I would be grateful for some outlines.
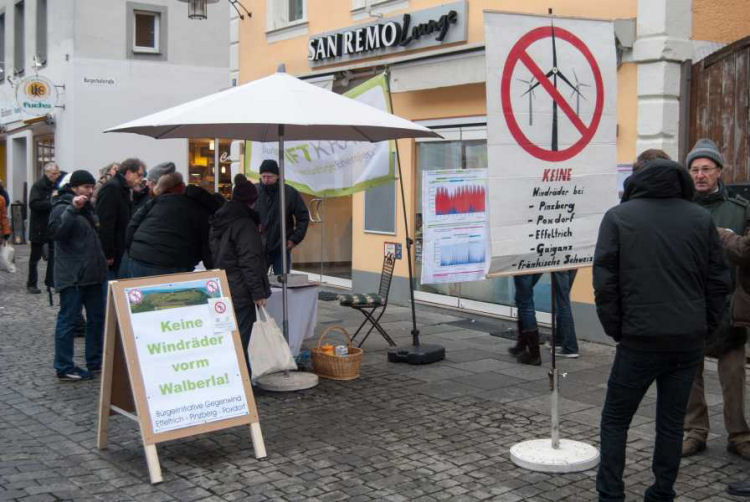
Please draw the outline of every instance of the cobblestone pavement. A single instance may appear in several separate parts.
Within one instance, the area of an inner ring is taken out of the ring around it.
[[[454,312],[420,307],[418,317],[425,341],[443,344],[447,350],[446,361],[423,367],[387,363],[384,342],[375,334],[367,341],[361,379],[349,382],[322,381],[318,387],[304,392],[283,394],[255,393],[269,459],[255,460],[246,426],[160,444],[158,448],[165,482],[150,486],[137,426],[119,415],[110,421],[109,448],[98,452],[95,441],[98,382],[58,383],[51,366],[56,308],[49,307],[45,295],[26,295],[24,285],[27,249],[19,245],[19,273],[12,275],[0,273],[0,404],[0,500],[183,500],[322,500],[417,500],[582,501],[595,500],[594,471],[554,475],[528,472],[512,465],[507,451],[516,441],[549,436],[548,386],[545,367],[520,367],[505,352],[510,340],[446,324],[467,317]],[[561,390],[562,436],[598,445],[598,421],[613,348],[583,342],[581,359],[560,362],[568,373]],[[733,499],[725,495],[725,483],[747,477],[749,465],[726,452],[716,368],[709,363],[706,374],[714,430],[707,453],[684,460],[676,488],[681,501]],[[642,403],[629,437],[628,460],[625,474],[629,500],[639,500],[650,481],[655,396],[652,389]],[[321,302],[319,312],[320,328],[336,323],[354,329],[359,320],[355,311],[350,312],[331,302]],[[399,343],[408,343],[410,326],[407,308],[390,306],[385,325]],[[78,338],[76,356],[83,351]]]

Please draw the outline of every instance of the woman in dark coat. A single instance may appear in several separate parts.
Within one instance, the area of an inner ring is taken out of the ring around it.
[[[258,197],[257,189],[251,182],[241,182],[234,187],[232,199],[216,212],[212,219],[209,240],[215,267],[225,270],[229,284],[243,348],[243,352],[246,356],[253,324],[256,320],[255,306],[263,306],[271,293],[267,272],[268,267],[265,261],[265,252],[259,231],[260,219],[253,207]]]

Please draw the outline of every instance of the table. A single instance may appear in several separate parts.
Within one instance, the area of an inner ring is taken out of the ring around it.
[[[303,340],[314,337],[314,331],[317,324],[318,300],[319,287],[315,285],[298,287],[289,287],[287,291],[289,326],[289,338],[288,342],[293,356],[298,356]],[[281,288],[271,287],[272,295],[268,298],[266,308],[283,332],[282,292]]]

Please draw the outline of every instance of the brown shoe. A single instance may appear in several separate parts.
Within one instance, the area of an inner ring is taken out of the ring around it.
[[[695,455],[705,450],[706,450],[706,442],[693,438],[687,438],[683,440],[682,447],[682,457],[687,457]]]
[[[750,442],[742,442],[740,443],[728,443],[727,447],[727,451],[736,455],[737,455],[746,460],[750,460]]]

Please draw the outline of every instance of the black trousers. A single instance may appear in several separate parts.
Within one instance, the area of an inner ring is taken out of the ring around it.
[[[38,264],[42,257],[44,244],[48,244],[48,258],[44,282],[45,286],[53,287],[54,285],[53,279],[54,249],[54,243],[51,240],[47,243],[43,242],[31,242],[31,250],[28,269],[27,287],[37,287],[38,281],[38,274],[37,270]]]
[[[625,496],[623,479],[627,434],[632,418],[648,388],[655,380],[657,392],[656,435],[652,466],[655,482],[646,490],[644,501],[649,502],[671,502],[675,496],[673,487],[680,465],[683,434],[683,424],[688,398],[699,363],[703,360],[703,350],[664,352],[648,352],[629,349],[618,345],[608,384],[607,394],[601,417],[600,437],[601,458],[596,483],[600,502],[625,502]]]
[[[248,348],[254,322],[256,321],[256,316],[254,304],[243,306],[235,306],[234,308],[242,345],[243,353],[250,375],[251,373],[250,364],[248,354]]]

